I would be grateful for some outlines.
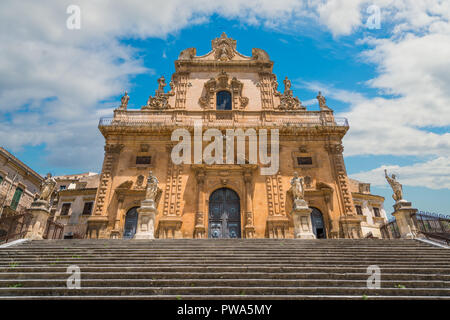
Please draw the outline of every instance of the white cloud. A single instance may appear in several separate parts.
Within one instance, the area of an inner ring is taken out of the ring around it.
[[[302,30],[302,26],[323,26],[336,37],[351,34],[364,27],[367,6],[374,4],[382,8],[382,28],[395,23],[391,37],[377,40],[368,38],[363,40],[372,47],[362,57],[377,67],[379,75],[366,84],[383,92],[395,94],[394,98],[379,97],[369,98],[356,92],[323,88],[324,93],[350,104],[351,108],[344,114],[350,119],[351,129],[345,141],[346,155],[369,154],[421,155],[426,154],[446,159],[449,155],[450,137],[448,133],[437,134],[429,131],[429,126],[450,126],[449,65],[450,47],[449,1],[423,0],[297,0],[234,0],[218,2],[208,0],[114,1],[76,1],[82,10],[81,31],[71,31],[66,28],[66,9],[71,1],[10,1],[0,2],[0,40],[3,45],[0,54],[0,114],[0,136],[9,138],[1,143],[14,150],[27,145],[47,144],[52,163],[67,163],[71,155],[93,154],[92,150],[98,150],[101,158],[102,139],[96,128],[99,111],[110,110],[117,102],[103,103],[130,86],[129,80],[132,75],[152,71],[145,68],[134,50],[119,41],[123,38],[163,38],[190,25],[204,23],[214,14],[227,18],[238,18],[242,23],[282,29]],[[84,164],[92,161],[87,155]]]
[[[352,178],[362,181],[369,181],[376,186],[388,186],[387,182],[384,177],[384,170],[387,169],[389,175],[394,172],[399,180],[403,185],[425,187],[432,189],[441,189],[445,188],[450,189],[450,157],[438,157],[438,158],[428,161],[407,166],[390,166],[384,165],[372,170],[351,175]]]

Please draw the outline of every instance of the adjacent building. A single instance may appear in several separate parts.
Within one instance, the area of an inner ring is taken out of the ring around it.
[[[113,117],[100,119],[99,128],[105,139],[105,154],[93,213],[88,219],[88,238],[132,238],[136,230],[139,204],[145,198],[146,182],[150,170],[159,182],[155,236],[159,238],[294,238],[292,209],[291,180],[296,173],[304,179],[304,198],[312,209],[311,218],[315,238],[362,238],[370,232],[376,237],[378,221],[386,217],[382,208],[383,198],[372,194],[348,177],[344,161],[342,139],[349,129],[347,119],[336,117],[319,91],[317,98],[321,110],[307,110],[296,96],[287,77],[283,80],[284,89],[282,93],[269,56],[265,50],[254,48],[250,57],[236,51],[236,41],[224,35],[212,40],[212,50],[204,55],[197,55],[196,48],[188,48],[180,53],[167,92],[165,77],[158,78],[158,89],[140,109],[127,109],[129,96],[125,94]],[[243,141],[233,135],[244,136]]]
[[[380,227],[387,222],[387,216],[384,207],[384,197],[377,195],[371,194],[370,187],[370,183],[364,183],[353,179],[349,179],[350,183],[350,189],[355,206],[357,215],[362,216],[361,228],[364,236],[372,236],[378,238],[382,238]]]
[[[34,199],[39,196],[41,182],[43,181],[43,178],[37,173],[8,151],[2,147],[0,147],[0,216],[13,214],[22,213],[28,208],[29,208]]]
[[[100,176],[96,173],[89,172],[87,173],[57,176],[54,177],[57,183],[56,187],[57,193],[52,206],[51,213],[54,217],[54,221],[60,224],[64,225],[64,238],[82,238],[86,235],[87,220],[92,214]]]

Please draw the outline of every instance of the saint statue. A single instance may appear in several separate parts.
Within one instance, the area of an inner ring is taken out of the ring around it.
[[[156,90],[160,93],[164,93],[164,88],[166,85],[165,79],[164,76],[162,76],[157,80],[158,84],[158,90]]]
[[[155,201],[158,191],[158,180],[152,173],[152,171],[150,171],[149,174],[147,181],[146,197],[144,198],[147,200],[151,200]]]
[[[396,175],[394,174],[391,175],[391,177],[388,176],[387,171],[385,168],[385,175],[386,179],[390,185],[394,193],[392,197],[397,202],[404,199],[403,198],[402,184],[399,183],[396,179]]]
[[[127,109],[128,101],[129,101],[129,97],[127,93],[127,92],[126,90],[124,96],[122,96],[121,100],[121,104],[120,109]]]
[[[41,190],[40,188],[41,193],[39,199],[39,200],[43,200],[49,202],[49,201],[54,190],[56,186],[56,180],[52,177],[51,173],[48,173],[46,177],[42,183],[41,184]]]
[[[319,103],[320,110],[330,110],[330,109],[326,104],[326,98],[322,95],[320,91],[318,92],[318,96],[316,97]]]
[[[283,82],[285,87],[285,92],[289,92],[291,89],[290,90],[291,86],[291,82],[288,78],[287,76],[286,76]]]
[[[298,172],[294,172],[294,176],[291,180],[291,189],[294,201],[297,200],[304,200],[304,187],[303,178],[298,176]]]

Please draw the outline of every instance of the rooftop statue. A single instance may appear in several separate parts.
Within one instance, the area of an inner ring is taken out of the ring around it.
[[[316,97],[319,103],[320,110],[331,110],[326,104],[326,98],[322,95],[320,91],[318,92],[318,96]]]
[[[162,76],[157,80],[158,84],[158,88],[157,92],[160,93],[164,93],[164,88],[166,85],[165,79],[164,76]]]
[[[402,184],[401,184],[397,181],[396,176],[395,174],[392,174],[391,177],[388,176],[387,171],[385,168],[385,175],[386,179],[390,185],[394,193],[392,197],[397,202],[404,200],[403,197]]]
[[[119,108],[121,109],[125,109],[126,111],[128,103],[130,98],[129,97],[127,93],[127,91],[124,92],[126,93],[122,96],[121,100],[121,104]]]
[[[284,91],[285,93],[291,91],[291,82],[288,78],[287,76],[286,76],[283,82],[285,87],[285,91]]]

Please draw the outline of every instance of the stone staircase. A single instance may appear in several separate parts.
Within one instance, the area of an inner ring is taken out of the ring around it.
[[[239,239],[203,240],[181,239],[175,240],[48,240],[27,242],[16,246],[0,249],[0,299],[217,299],[432,299],[450,299],[450,250],[436,247],[414,240],[345,239],[335,240],[305,240]],[[81,268],[81,289],[67,289],[67,268],[72,264]],[[372,264],[381,268],[381,289],[367,289],[367,268]]]

